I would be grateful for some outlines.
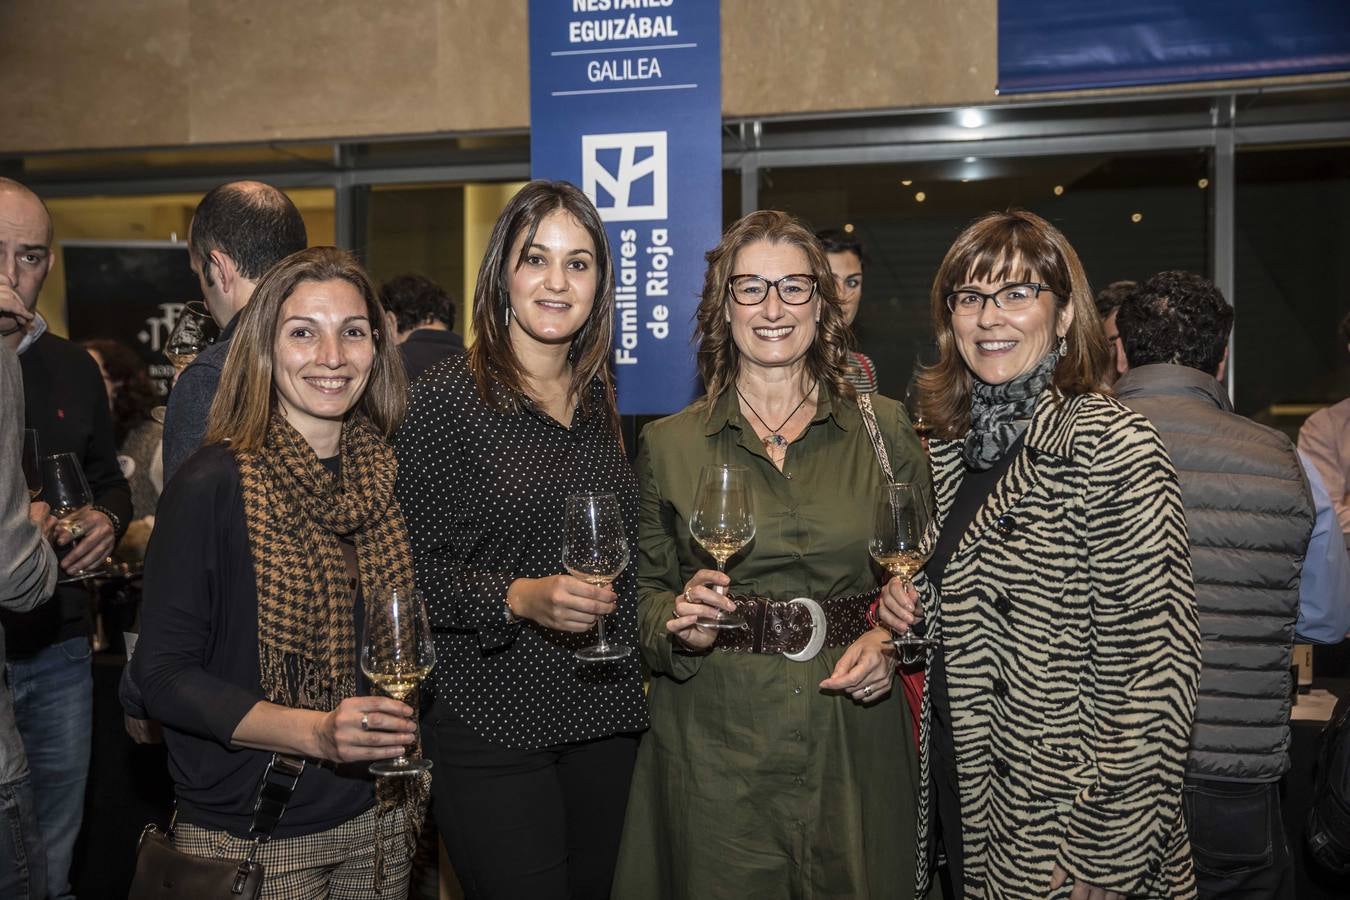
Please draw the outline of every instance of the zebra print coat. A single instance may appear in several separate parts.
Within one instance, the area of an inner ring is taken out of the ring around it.
[[[1184,516],[1175,472],[1158,434],[1146,419],[1101,394],[1065,398],[1050,389],[1038,401],[1021,450],[967,529],[945,570],[940,598],[922,576],[916,579],[929,623],[944,644],[964,839],[965,897],[1068,897],[1071,882],[1052,894],[1048,888],[1056,863],[1077,879],[1135,897],[1194,897],[1194,879],[1180,799],[1200,669],[1200,643]],[[960,441],[931,441],[937,528],[946,519],[963,476]],[[927,891],[929,780],[928,755],[929,697],[925,694],[922,717],[919,897]]]

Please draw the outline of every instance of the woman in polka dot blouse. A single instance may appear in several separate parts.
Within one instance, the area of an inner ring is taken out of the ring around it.
[[[574,650],[594,642],[597,617],[605,614],[612,639],[632,646],[636,640],[636,566],[631,566],[608,588],[590,586],[564,573],[560,555],[566,496],[595,490],[618,493],[631,546],[636,546],[637,484],[622,447],[609,362],[614,300],[613,270],[602,222],[586,195],[568,183],[533,181],[509,202],[496,224],[480,269],[473,304],[475,340],[466,355],[445,360],[428,370],[412,387],[408,418],[396,441],[400,467],[398,495],[408,521],[418,585],[428,600],[438,660],[430,680],[433,702],[424,724],[425,750],[434,761],[432,804],[453,865],[468,898],[608,898],[639,733],[648,725],[637,655],[607,664],[578,662]]]

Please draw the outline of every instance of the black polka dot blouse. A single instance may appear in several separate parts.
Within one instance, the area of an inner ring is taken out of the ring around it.
[[[532,749],[644,730],[648,722],[637,652],[615,662],[587,663],[574,659],[574,650],[595,643],[596,631],[568,635],[531,622],[508,624],[504,599],[512,580],[562,574],[561,552],[565,499],[571,493],[612,490],[620,498],[633,561],[614,584],[619,609],[606,620],[609,638],[636,647],[637,481],[600,401],[584,414],[579,406],[570,430],[525,400],[517,413],[495,409],[481,399],[464,355],[437,364],[412,385],[408,416],[396,439],[399,466],[398,497],[407,520],[418,586],[427,601],[438,659],[430,680],[431,691],[483,739],[513,748]],[[604,393],[598,380],[590,387],[596,400]]]

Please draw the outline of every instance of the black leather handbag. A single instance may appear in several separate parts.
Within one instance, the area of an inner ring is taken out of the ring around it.
[[[265,874],[263,865],[255,859],[259,850],[270,837],[285,810],[305,765],[303,760],[275,753],[263,776],[254,810],[254,818],[250,833],[252,844],[246,857],[241,861],[203,857],[177,850],[172,843],[174,821],[165,832],[152,823],[144,828],[138,845],[135,871],[127,900],[166,900],[189,897],[199,900],[258,900]]]

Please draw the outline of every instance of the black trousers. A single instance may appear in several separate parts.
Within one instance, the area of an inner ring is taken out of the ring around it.
[[[605,900],[609,899],[639,736],[624,735],[534,750],[515,750],[483,740],[443,705],[436,704],[423,722],[424,751],[433,759],[433,802],[435,818],[467,900]]]
[[[1203,900],[1213,898],[1281,900],[1294,897],[1294,872],[1283,823],[1278,783],[1229,782],[1187,777],[1183,789],[1184,809],[1195,866],[1199,897]]]

